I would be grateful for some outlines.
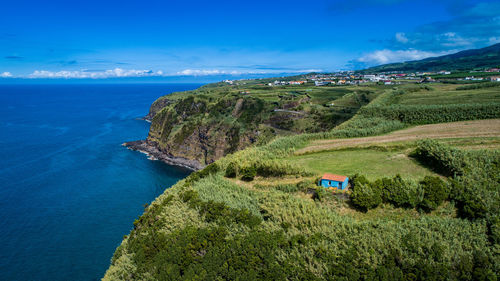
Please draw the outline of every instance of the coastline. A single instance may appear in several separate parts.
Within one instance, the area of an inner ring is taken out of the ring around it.
[[[188,169],[194,171],[196,171],[205,168],[202,164],[195,160],[190,160],[185,158],[177,157],[170,156],[157,148],[155,144],[149,141],[145,140],[139,140],[137,141],[126,142],[121,145],[126,147],[131,150],[140,152],[148,155],[148,159],[153,160],[159,160],[165,162],[166,164],[180,166]]]

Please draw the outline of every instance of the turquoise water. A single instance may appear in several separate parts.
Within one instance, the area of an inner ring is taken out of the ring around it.
[[[133,226],[133,222],[143,211],[143,204],[150,202],[172,184],[188,175],[188,171],[156,161],[151,161],[143,154],[125,149],[121,144],[126,141],[144,139],[147,135],[149,123],[135,118],[146,115],[150,105],[157,97],[171,92],[196,88],[200,85],[187,84],[135,85],[0,85],[0,223],[0,280],[96,280],[102,277],[108,266],[114,250]]]

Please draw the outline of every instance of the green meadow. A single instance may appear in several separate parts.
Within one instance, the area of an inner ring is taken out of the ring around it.
[[[306,167],[318,174],[327,173],[331,173],[349,176],[355,174],[363,174],[369,179],[373,180],[383,177],[392,177],[399,174],[405,177],[416,179],[420,179],[426,176],[435,176],[436,174],[420,164],[414,159],[409,156],[408,150],[387,151],[372,149],[355,149],[350,149],[320,152],[291,157],[287,160],[300,166]]]

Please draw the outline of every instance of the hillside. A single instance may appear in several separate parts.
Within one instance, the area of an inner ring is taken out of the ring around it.
[[[395,88],[380,87],[377,96],[356,112],[352,118],[333,129],[320,132],[279,137],[265,144],[250,147],[225,156],[178,183],[156,199],[134,223],[134,228],[116,250],[104,280],[424,280],[496,280],[500,270],[500,220],[498,212],[500,205],[500,135],[498,129],[500,114],[500,101],[497,90],[474,89],[465,91],[456,89],[461,86],[436,84],[432,86],[404,85]],[[337,173],[349,176],[351,186],[347,192],[333,191],[315,185],[323,172]],[[339,100],[349,97],[353,92],[346,92]]]
[[[193,91],[171,94],[160,98],[153,103],[146,118],[152,122],[147,140],[126,143],[130,148],[147,152],[154,157],[169,163],[182,165],[194,169],[199,169],[226,155],[253,145],[261,145],[278,136],[317,132],[329,130],[352,117],[360,107],[368,103],[382,91],[378,88],[366,87],[326,87],[318,88],[313,85],[283,86],[272,87],[263,85],[264,80],[246,80],[230,85],[226,83],[210,84]],[[335,102],[335,108],[325,105]]]
[[[427,58],[421,60],[387,64],[369,68],[361,72],[367,73],[390,72],[414,72],[437,71],[445,70],[454,71],[500,67],[500,43],[488,47],[477,49],[467,50],[452,54],[436,57]]]

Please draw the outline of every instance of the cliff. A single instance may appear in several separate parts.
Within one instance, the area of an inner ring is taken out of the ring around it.
[[[232,86],[225,83],[210,84],[196,90],[162,96],[152,104],[149,112],[145,119],[152,122],[147,140],[124,143],[131,149],[143,151],[156,159],[197,170],[226,155],[253,145],[264,144],[279,135],[287,135],[328,130],[352,116],[359,107],[369,100],[366,96],[370,92],[359,93],[349,90],[321,89],[325,92],[321,99],[312,97],[307,91],[307,86],[267,88],[250,81]],[[365,96],[357,103],[351,96],[343,99],[354,103],[355,107],[332,109],[323,105],[323,101],[341,99],[348,93],[355,93],[354,97]]]

